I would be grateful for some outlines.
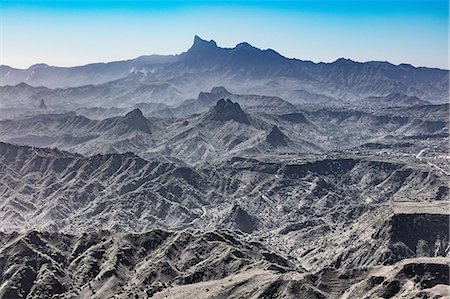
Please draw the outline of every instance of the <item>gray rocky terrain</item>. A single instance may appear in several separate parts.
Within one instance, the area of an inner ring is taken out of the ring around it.
[[[379,62],[360,63],[342,58],[332,63],[317,63],[286,58],[272,50],[260,50],[244,42],[233,48],[221,48],[214,42],[195,37],[193,46],[182,54],[170,56],[144,56],[131,60],[64,68],[38,64],[23,71],[0,65],[0,298],[321,298],[450,298],[449,267],[449,203],[448,104],[448,71]]]
[[[125,238],[123,232],[131,232],[139,238],[156,228],[165,231],[197,230],[196,236],[205,231],[236,231],[243,242],[266,244],[248,251],[254,266],[238,266],[235,271],[198,270],[202,278],[182,282],[178,276],[190,275],[191,268],[176,269],[173,275],[164,279],[155,277],[156,285],[142,282],[143,275],[133,276],[132,272],[118,265],[111,276],[100,274],[115,258],[88,251],[93,255],[77,267],[94,267],[92,274],[80,282],[64,279],[67,271],[51,278],[59,292],[83,297],[134,294],[131,281],[142,286],[137,296],[158,290],[157,295],[188,292],[196,283],[220,297],[245,295],[266,298],[265,292],[277,297],[333,298],[359,292],[372,292],[371,298],[390,292],[412,295],[421,292],[442,293],[447,289],[427,290],[437,285],[442,285],[443,276],[434,272],[435,278],[413,272],[406,275],[402,269],[410,258],[412,267],[421,267],[432,272],[429,267],[447,267],[442,258],[448,255],[449,246],[448,223],[448,194],[447,175],[429,165],[392,157],[354,156],[350,158],[344,154],[329,156],[272,155],[256,158],[237,158],[192,166],[179,161],[145,160],[131,153],[100,155],[89,157],[49,149],[1,144],[1,196],[6,199],[1,206],[3,235],[0,253],[6,258],[12,255],[7,251],[31,235],[44,234],[36,248],[55,248],[53,242],[68,234],[65,246],[73,246],[74,238],[101,238],[91,232],[104,229],[101,241],[94,241],[82,247],[99,246],[112,237],[114,245],[108,247],[115,255],[124,246],[142,250],[141,245],[114,243]],[[42,265],[36,266],[36,257],[31,256],[32,270],[19,270],[11,263],[5,265],[4,292],[13,292],[8,285],[19,285],[31,299],[40,289],[39,284],[50,279],[47,275],[74,262],[78,256],[65,256],[40,277]],[[406,288],[410,281],[421,281],[426,277],[438,281],[412,288]],[[24,275],[32,275],[28,287],[16,281]],[[63,255],[77,250],[64,247],[59,252]],[[183,244],[204,252],[196,245],[186,240]],[[75,266],[69,270],[74,277],[79,277],[78,270]],[[247,258],[239,254],[236,259],[247,264]],[[375,275],[378,271],[387,271],[382,279]],[[120,291],[112,281],[122,281]],[[263,252],[276,252],[267,258]],[[142,263],[143,256],[132,258]],[[87,266],[87,260],[99,265]],[[222,257],[213,255],[212,260],[218,260]],[[25,255],[20,250],[15,256]],[[29,233],[32,229],[42,231]]]
[[[60,114],[42,114],[14,119],[0,121],[0,140],[5,142],[36,146],[53,147],[86,155],[96,154],[133,152],[145,158],[172,157],[191,164],[238,155],[255,155],[273,153],[324,153],[331,150],[344,150],[357,147],[373,148],[372,144],[383,144],[388,147],[394,143],[409,143],[413,147],[412,141],[417,142],[432,138],[437,145],[444,143],[448,136],[448,120],[444,117],[416,117],[417,112],[409,114],[375,113],[344,109],[333,109],[329,108],[311,111],[300,111],[283,114],[257,113],[248,113],[235,101],[221,99],[205,112],[184,117],[173,118],[146,118],[140,109],[136,108],[124,115],[100,120],[90,119],[72,112]],[[434,106],[421,106],[424,113],[433,113]]]
[[[389,266],[381,266],[356,270],[339,270],[328,268],[309,274],[294,266],[285,259],[256,242],[247,242],[242,236],[226,231],[213,231],[201,233],[196,231],[172,232],[154,230],[141,234],[113,234],[103,231],[75,236],[70,234],[35,232],[7,234],[2,235],[2,248],[0,254],[0,266],[6,271],[0,290],[1,297],[12,298],[40,298],[54,296],[62,298],[149,298],[240,298],[244,297],[261,298],[324,298],[341,296],[345,298],[390,298],[397,295],[408,298],[445,295],[445,284],[448,279],[448,265],[443,258],[407,259]],[[407,284],[417,284],[413,289]]]

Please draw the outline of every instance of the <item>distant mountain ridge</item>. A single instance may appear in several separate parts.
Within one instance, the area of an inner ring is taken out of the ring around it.
[[[81,66],[67,67],[50,66],[46,64],[35,64],[26,69],[18,69],[4,65],[0,65],[0,86],[11,85],[15,85],[22,82],[27,83],[33,86],[45,86],[51,88],[59,88],[74,87],[93,84],[99,84],[123,78],[132,72],[138,72],[140,67],[147,65],[168,63],[175,60],[175,56],[169,55],[150,55],[138,57],[134,59],[104,63],[93,63]]]
[[[375,96],[386,96],[392,93],[403,93],[434,103],[447,102],[449,71],[422,67],[417,68],[406,64],[394,65],[387,62],[369,62],[361,63],[341,58],[331,63],[318,63],[287,58],[270,49],[262,50],[254,47],[247,43],[241,43],[233,48],[221,48],[213,41],[206,41],[196,36],[192,47],[187,51],[178,55],[168,56],[145,56],[132,60],[65,68],[42,65],[36,65],[25,70],[16,69],[6,66],[0,66],[0,86],[14,85],[24,82],[33,86],[46,86],[50,88],[63,88],[72,87],[72,92],[80,92],[75,89],[85,85],[86,96],[95,97],[99,103],[113,104],[125,101],[135,102],[154,102],[170,104],[177,104],[186,99],[195,97],[200,92],[218,86],[226,86],[240,94],[275,95],[294,103],[331,99],[355,100]]]

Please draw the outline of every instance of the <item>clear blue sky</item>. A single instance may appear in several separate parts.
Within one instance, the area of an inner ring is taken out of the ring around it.
[[[195,34],[206,39],[214,39],[219,46],[232,47],[243,40],[263,49],[271,48],[286,56],[309,60],[330,62],[342,57],[358,61],[382,60],[398,64],[403,62],[418,66],[448,68],[448,47],[449,5],[447,0],[383,0],[371,1],[367,0],[351,1],[327,0],[305,1],[163,1],[50,1],[30,0],[26,1],[0,0],[1,18],[1,64],[24,68],[36,63],[64,66],[78,65],[94,62],[128,59],[147,54],[176,54],[187,50],[191,45]]]

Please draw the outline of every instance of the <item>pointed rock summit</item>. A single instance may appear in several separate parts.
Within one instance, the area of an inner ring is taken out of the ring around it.
[[[127,123],[133,127],[141,131],[148,133],[150,133],[150,123],[147,118],[145,118],[141,110],[137,108],[133,110],[126,114],[124,118]]]
[[[196,67],[201,66],[213,64],[217,63],[217,59],[218,59],[217,55],[221,52],[221,48],[219,48],[214,40],[207,41],[202,39],[196,35],[194,38],[194,42],[190,49],[186,52],[181,55],[181,60],[185,63]]]
[[[46,103],[45,105],[44,99],[41,99],[40,103],[38,107],[40,109],[46,110],[47,108]]]
[[[143,118],[145,119],[145,117],[144,117],[142,112],[139,108],[135,108],[137,109],[134,109],[129,112],[124,116],[127,118]]]
[[[217,48],[217,45],[215,41],[213,40],[208,41],[203,39],[196,35],[195,34],[194,41],[194,42],[192,46],[188,51],[189,52],[203,51],[206,50]]]
[[[238,103],[235,103],[228,99],[226,100],[220,99],[216,104],[209,112],[206,116],[210,119],[225,122],[231,120],[241,123],[248,124],[250,123],[248,119],[247,114],[243,111]]]
[[[198,101],[210,104],[214,104],[215,103],[221,98],[227,97],[231,97],[232,95],[230,92],[223,87],[213,87],[211,91],[209,92],[200,92],[198,97]]]
[[[288,141],[288,137],[277,127],[279,126],[273,126],[270,131],[268,135],[266,137],[266,142],[274,146],[286,146]]]

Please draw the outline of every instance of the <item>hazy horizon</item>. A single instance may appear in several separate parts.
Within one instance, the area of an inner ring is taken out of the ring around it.
[[[110,63],[119,61],[123,61],[136,59],[140,57],[147,56],[158,55],[163,56],[178,55],[188,50],[192,46],[194,41],[194,37],[197,36],[204,40],[208,41],[212,40],[217,43],[217,47],[222,48],[233,48],[240,43],[238,42],[236,45],[228,47],[220,46],[222,45],[216,41],[218,40],[210,39],[206,39],[201,36],[195,35],[192,39],[192,43],[187,46],[186,50],[179,53],[165,54],[154,53],[150,54],[144,54],[134,57],[128,57],[128,58],[104,61],[94,61],[81,64],[65,65],[57,65],[49,64],[45,62],[37,62],[28,66],[24,67],[17,67],[5,64],[0,64],[0,65],[12,67],[16,69],[27,69],[35,65],[46,65],[54,67],[74,67],[81,66],[98,63]],[[275,49],[272,49],[285,57],[289,59],[297,59],[305,61],[311,61],[315,63],[332,63],[340,59],[347,59],[356,62],[360,63],[375,62],[385,62],[390,63],[395,65],[406,64],[412,65],[414,67],[422,67],[443,69],[449,70],[448,66],[443,67],[425,66],[416,65],[410,64],[406,62],[397,63],[393,63],[390,61],[374,60],[360,61],[356,60],[346,57],[338,57],[331,61],[314,61],[306,59],[299,57],[288,57],[279,52]],[[272,48],[262,48],[261,50],[271,49]]]
[[[131,59],[145,55],[176,55],[185,51],[192,45],[194,34],[204,39],[216,41],[219,47],[231,48],[244,41],[262,49],[273,49],[285,57],[318,62],[332,62],[340,58],[361,62],[374,61],[386,61],[396,65],[404,63],[419,67],[448,68],[448,2],[440,0],[422,1],[336,1],[329,0],[319,1],[150,1],[16,1],[6,0],[1,3],[1,57],[0,64],[23,69],[38,63],[64,67]]]

